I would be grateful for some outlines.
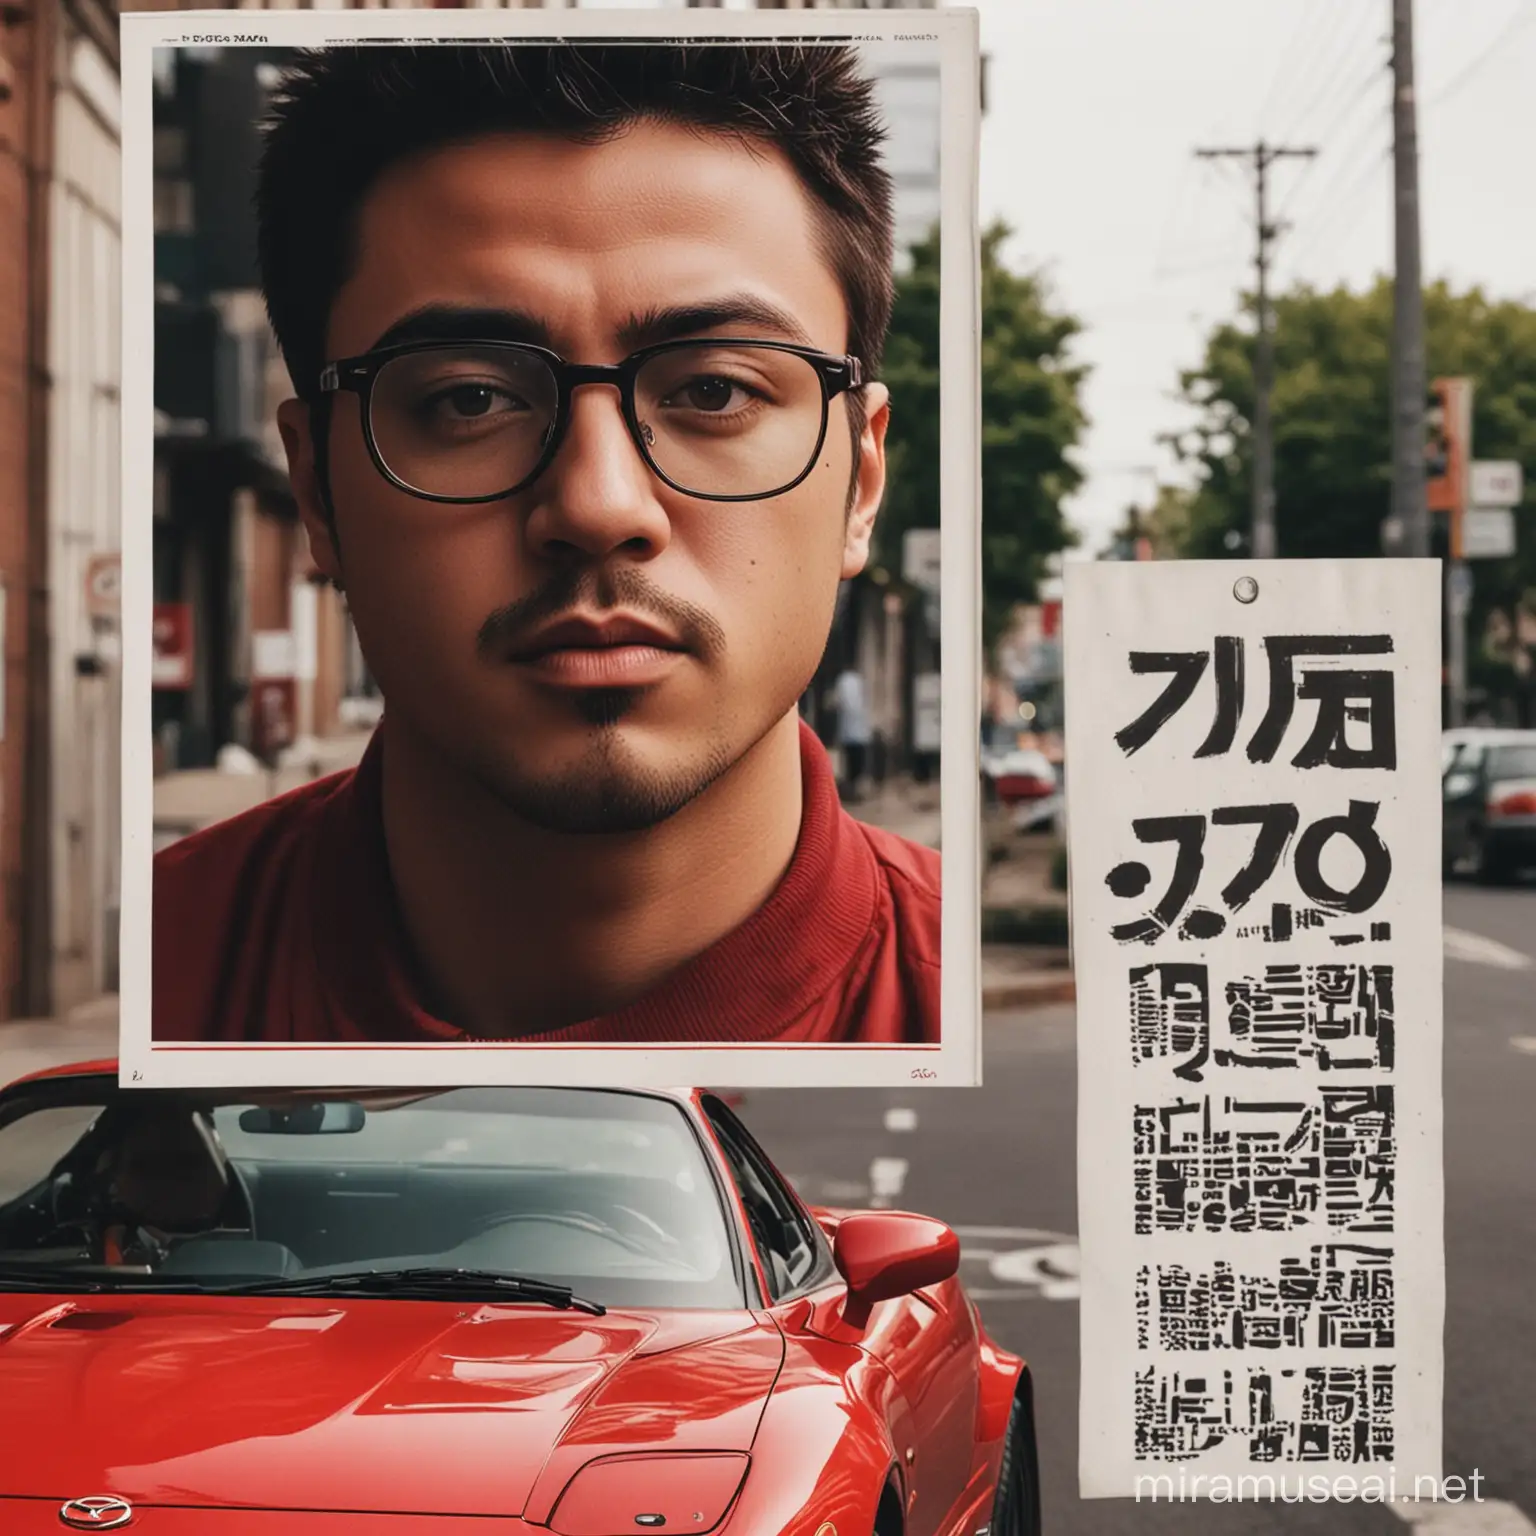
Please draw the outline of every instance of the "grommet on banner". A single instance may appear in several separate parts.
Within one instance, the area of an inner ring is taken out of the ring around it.
[[[1259,590],[1257,580],[1250,576],[1243,576],[1236,581],[1233,588],[1233,594],[1237,601],[1246,604],[1250,604],[1256,600]]]

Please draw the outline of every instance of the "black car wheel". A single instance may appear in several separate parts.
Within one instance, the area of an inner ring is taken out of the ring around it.
[[[988,1536],[1039,1536],[1041,1525],[1039,1479],[1031,1395],[1027,1382],[1015,1398],[1011,1409]]]
[[[1510,883],[1516,872],[1512,862],[1504,851],[1491,846],[1485,833],[1476,843],[1475,864],[1475,877],[1479,884],[1496,886]]]

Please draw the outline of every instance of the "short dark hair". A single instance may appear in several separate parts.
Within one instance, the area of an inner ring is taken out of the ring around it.
[[[872,87],[848,46],[720,43],[588,45],[509,42],[502,44],[338,47],[301,53],[273,97],[257,179],[258,260],[269,318],[298,396],[314,401],[330,310],[352,264],[357,211],[377,178],[397,162],[420,152],[492,132],[532,131],[601,144],[638,120],[657,120],[773,146],[788,158],[812,199],[824,252],[842,288],[848,312],[849,351],[865,362],[867,378],[877,371],[892,307],[893,187],[881,157],[885,134]]]

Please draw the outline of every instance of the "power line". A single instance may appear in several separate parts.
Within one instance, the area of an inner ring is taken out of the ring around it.
[[[1361,105],[1370,99],[1372,91],[1385,85],[1384,61],[1359,87],[1343,109],[1317,137],[1321,142],[1332,143],[1358,111]],[[1311,178],[1311,165],[1305,167],[1280,205],[1278,215],[1282,223],[1298,205],[1308,187],[1316,185]],[[1324,182],[1324,187],[1337,185],[1339,179],[1336,174],[1332,179]],[[1335,166],[1341,163],[1339,159],[1333,160]]]
[[[1309,224],[1307,231],[1295,248],[1287,253],[1293,278],[1303,258],[1313,256],[1328,246],[1324,236],[1335,234],[1339,239],[1352,232],[1367,204],[1362,195],[1373,181],[1382,175],[1391,159],[1390,134],[1387,139],[1359,168],[1359,172],[1344,190],[1344,195],[1334,201],[1327,216]]]
[[[1356,18],[1365,22],[1365,27],[1357,26],[1346,34],[1341,30],[1343,45],[1335,57],[1332,69],[1320,72],[1317,87],[1306,100],[1304,105],[1283,130],[1283,137],[1295,134],[1328,101],[1341,83],[1346,84],[1352,76],[1351,64],[1356,54],[1359,40],[1370,33],[1370,11],[1362,6],[1354,13]]]
[[[1327,52],[1328,29],[1318,24],[1328,15],[1336,19],[1341,12],[1335,0],[1321,0],[1320,4],[1304,14],[1298,22],[1290,44],[1276,69],[1270,88],[1259,111],[1258,122],[1268,123],[1290,80],[1298,75],[1305,80],[1305,72],[1297,68],[1304,58],[1310,66],[1311,60]],[[1310,58],[1306,46],[1312,44]]]
[[[1203,216],[1209,205],[1207,199],[1195,202],[1196,214],[1182,231],[1183,238],[1173,250],[1168,250],[1166,238],[1160,246],[1159,257],[1153,272],[1153,282],[1161,282],[1182,274],[1191,262],[1203,263],[1205,253],[1213,242],[1209,234],[1203,239],[1197,238],[1205,233]],[[1228,170],[1218,162],[1199,162],[1209,177],[1214,165]],[[1181,188],[1188,185],[1187,168],[1180,182]],[[1170,232],[1174,221],[1170,214],[1169,227]]]
[[[1257,340],[1254,371],[1255,406],[1252,425],[1254,437],[1252,554],[1257,558],[1273,558],[1276,551],[1270,409],[1270,396],[1273,368],[1273,342],[1269,322],[1269,277],[1272,245],[1281,228],[1272,220],[1268,203],[1268,175],[1273,164],[1286,159],[1311,159],[1317,152],[1315,148],[1266,144],[1262,139],[1255,145],[1243,148],[1206,148],[1195,150],[1198,158],[1217,161],[1244,160],[1253,168],[1256,196],[1256,318]]]
[[[1457,94],[1504,46],[1508,41],[1536,19],[1536,6],[1527,5],[1522,9],[1518,9],[1484,49],[1450,81],[1423,104],[1424,109],[1436,107]]]
[[[1369,172],[1374,169],[1385,141],[1387,113],[1378,118],[1366,118],[1342,149],[1329,153],[1333,169],[1321,184],[1308,209],[1308,227],[1298,246],[1289,253],[1292,258],[1313,250],[1325,227],[1331,227],[1338,215],[1351,205],[1362,179],[1362,166]]]
[[[1390,54],[1384,52],[1348,96],[1342,108],[1318,136],[1324,142],[1332,144],[1377,89],[1385,90],[1389,83]],[[1330,158],[1336,169],[1332,177],[1324,183],[1324,191],[1332,191],[1340,185],[1344,177],[1353,173],[1356,165],[1351,152],[1355,146],[1374,138],[1378,123],[1375,119],[1367,119],[1363,126],[1363,132],[1356,132],[1349,141],[1349,150],[1330,152]],[[1309,182],[1307,177],[1302,175],[1281,207],[1282,215],[1292,207]],[[1383,37],[1378,39],[1379,46],[1388,47],[1390,39]],[[1384,110],[1389,103],[1383,101],[1380,105]],[[1388,114],[1383,110],[1381,116],[1385,118]]]

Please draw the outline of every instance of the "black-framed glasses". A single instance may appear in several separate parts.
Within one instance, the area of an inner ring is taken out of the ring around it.
[[[638,351],[616,365],[575,364],[538,345],[499,341],[407,342],[329,364],[319,375],[322,394],[346,389],[359,395],[366,446],[379,472],[396,487],[425,500],[462,504],[497,501],[527,488],[549,467],[567,433],[574,390],[586,384],[617,388],[627,429],[645,463],[666,485],[691,497],[727,503],[767,499],[793,489],[811,472],[826,438],[831,399],[864,383],[861,360],[778,341],[725,338],[664,342]]]

